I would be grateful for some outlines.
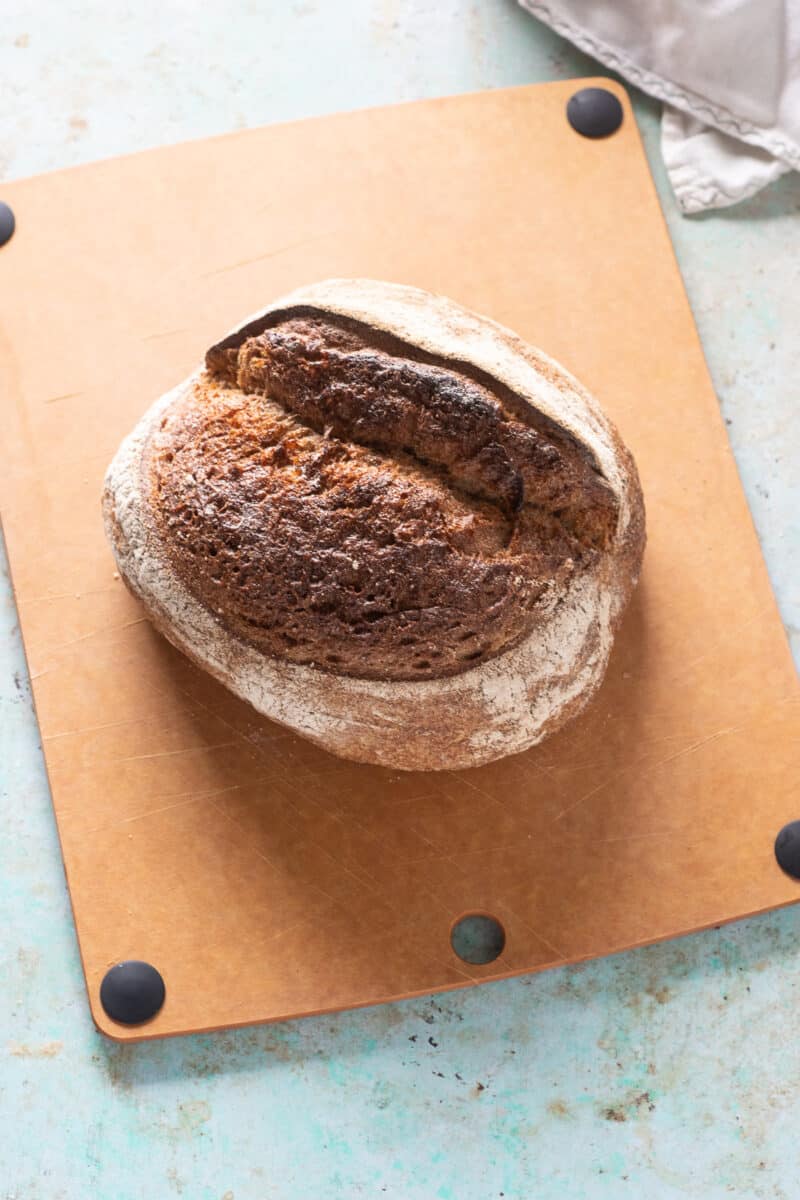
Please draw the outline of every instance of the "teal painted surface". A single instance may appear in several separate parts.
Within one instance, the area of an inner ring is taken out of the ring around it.
[[[234,1033],[120,1048],[96,1034],[90,1020],[7,573],[0,582],[0,971],[0,1200],[169,1200],[298,1200],[384,1196],[410,1200],[479,1200],[502,1196],[535,1200],[786,1198],[800,1195],[795,1143],[800,1107],[796,1006],[800,988],[800,911],[791,910],[612,959],[449,996]],[[102,5],[96,0],[57,6],[5,0],[0,45],[0,176],[7,178],[163,142],[312,113],[508,84],[597,73],[597,67],[503,0],[474,3],[237,3]],[[800,262],[800,181],[794,175],[734,212],[688,221],[678,216],[658,163],[656,105],[637,97],[637,113],[787,629],[800,650],[797,380],[800,376],[797,303]]]

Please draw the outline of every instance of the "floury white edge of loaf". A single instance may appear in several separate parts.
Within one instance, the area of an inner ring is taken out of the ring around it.
[[[634,460],[600,406],[565,369],[505,328],[438,295],[392,283],[360,279],[325,281],[299,289],[249,318],[208,351],[204,365],[152,405],[120,447],[107,472],[103,498],[104,525],[122,576],[169,641],[263,714],[345,758],[409,770],[466,768],[523,750],[557,730],[587,704],[604,677],[616,629],[638,578],[645,542],[643,497]]]

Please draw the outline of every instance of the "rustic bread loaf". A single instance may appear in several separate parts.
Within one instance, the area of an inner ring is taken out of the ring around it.
[[[616,628],[638,575],[644,544],[644,508],[634,461],[595,402],[561,367],[502,327],[426,291],[368,280],[331,280],[298,291],[268,307],[208,351],[205,366],[154,405],[120,448],[107,473],[104,500],[106,530],[123,576],[168,639],[260,711],[347,758],[411,769],[466,767],[525,749],[581,710],[602,680]]]

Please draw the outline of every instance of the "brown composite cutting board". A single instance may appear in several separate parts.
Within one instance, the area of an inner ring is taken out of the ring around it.
[[[798,683],[630,108],[622,88],[602,80],[623,99],[626,120],[615,136],[594,142],[572,132],[563,113],[575,83],[552,83],[300,122],[141,154],[6,185],[2,195],[17,213],[17,233],[0,252],[0,382],[5,430],[0,506],[93,1017],[113,1037],[129,1040],[295,1016],[447,988],[619,950],[797,900],[800,888],[775,865],[771,844],[780,825],[800,814]],[[514,328],[571,368],[604,404],[638,459],[647,504],[649,541],[643,576],[615,648],[606,682],[586,714],[540,748],[469,772],[408,774],[346,763],[265,721],[157,637],[119,579],[103,536],[99,502],[103,473],[119,442],[153,399],[182,379],[229,326],[283,292],[318,278],[359,274],[437,290]],[[152,1023],[133,1029],[110,1022],[98,1002],[99,983],[110,964],[128,958],[150,960],[166,978],[167,1002]],[[452,921],[472,909],[496,915],[508,936],[502,957],[483,967],[465,965],[449,947]]]

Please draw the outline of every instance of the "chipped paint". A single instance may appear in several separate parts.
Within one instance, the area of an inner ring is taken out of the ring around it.
[[[8,1052],[15,1057],[30,1058],[53,1058],[59,1055],[63,1048],[63,1043],[59,1041],[48,1042],[40,1045],[32,1045],[11,1041],[8,1046]]]

